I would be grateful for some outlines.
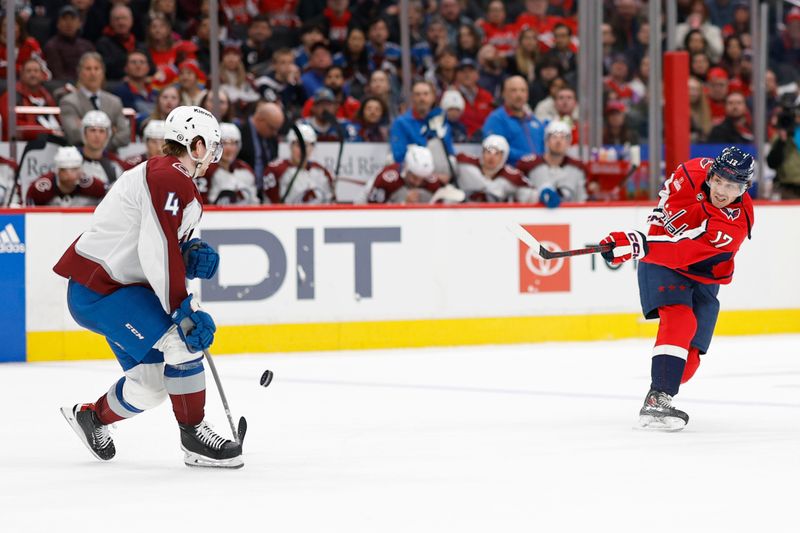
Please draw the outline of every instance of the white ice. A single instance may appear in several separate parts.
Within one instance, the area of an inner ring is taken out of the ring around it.
[[[91,457],[62,418],[57,407],[95,399],[120,375],[115,361],[0,365],[3,426],[0,452],[0,532],[134,532],[138,533],[231,531],[300,532],[656,532],[800,532],[797,489],[800,472],[800,336],[716,338],[694,379],[683,388],[675,403],[691,415],[687,429],[673,435],[632,430],[649,383],[650,340],[538,345],[279,355],[222,356],[216,359],[234,416],[246,415],[250,428],[245,443],[245,468],[228,472],[184,467],[169,403],[116,427],[117,458],[105,464]],[[221,433],[230,431],[208,371],[208,416]],[[265,368],[274,370],[274,382],[265,390],[258,383]]]

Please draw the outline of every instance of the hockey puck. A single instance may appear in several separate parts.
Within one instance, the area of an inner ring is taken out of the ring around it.
[[[264,387],[268,387],[271,382],[273,377],[273,372],[270,370],[265,370],[260,379],[260,385]]]

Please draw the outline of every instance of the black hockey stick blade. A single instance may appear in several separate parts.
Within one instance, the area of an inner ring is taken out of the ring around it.
[[[517,238],[527,245],[540,257],[547,260],[582,255],[607,252],[613,249],[613,244],[593,245],[577,249],[558,251],[551,251],[541,245],[537,239],[521,226],[518,224],[512,224],[507,227]]]
[[[245,417],[240,417],[238,423],[237,432],[239,444],[243,446],[243,442],[247,429],[247,423]]]

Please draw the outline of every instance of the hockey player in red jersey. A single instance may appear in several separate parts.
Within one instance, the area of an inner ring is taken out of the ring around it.
[[[205,173],[210,163],[218,161],[221,154],[219,125],[211,113],[199,107],[180,106],[166,117],[164,156],[155,157],[122,174],[94,212],[89,229],[78,237],[54,267],[56,273],[69,279],[67,298],[70,311],[77,324],[105,336],[125,374],[93,403],[80,404],[60,410],[76,433],[97,459],[110,460],[116,452],[109,425],[155,407],[169,396],[178,426],[186,465],[234,468],[242,466],[241,446],[217,434],[204,420],[205,390],[203,351],[212,344],[216,327],[210,315],[200,309],[186,289],[186,278],[213,278],[220,259],[212,247],[191,236],[202,216],[202,202],[192,179]]]
[[[480,158],[461,153],[457,155],[457,171],[459,188],[465,192],[468,201],[479,202],[504,202],[509,201],[534,202],[538,195],[529,185],[525,177],[521,171],[506,164],[510,150],[508,142],[503,136],[493,134],[486,137],[482,143],[482,152]]]
[[[442,183],[434,173],[434,164],[432,152],[426,147],[411,144],[407,147],[403,164],[394,163],[383,168],[371,183],[366,185],[367,197],[367,203],[428,203],[433,199],[435,192],[442,187]]]
[[[327,169],[318,163],[308,160],[318,139],[314,130],[309,124],[299,123],[295,126],[300,132],[305,148],[305,159],[301,162],[302,156],[297,135],[293,128],[289,133],[286,139],[290,149],[290,159],[272,161],[264,168],[264,203],[305,204],[313,204],[330,203],[335,200],[333,176]]]
[[[672,397],[677,394],[681,383],[688,381],[699,367],[701,355],[707,352],[713,333],[719,309],[717,297],[720,285],[731,283],[734,270],[734,258],[745,238],[749,238],[754,220],[752,201],[746,191],[753,181],[754,158],[735,147],[727,147],[716,159],[696,158],[681,164],[665,182],[660,194],[660,202],[648,220],[650,228],[647,236],[638,231],[613,232],[600,242],[614,244],[614,249],[602,255],[614,265],[632,259],[639,259],[638,276],[642,309],[646,318],[660,318],[652,359],[650,388],[640,413],[639,428],[672,431],[683,429],[688,422],[688,415],[672,406]]]
[[[26,193],[26,201],[28,205],[39,206],[76,207],[94,206],[98,204],[104,196],[108,187],[106,183],[95,177],[84,174],[82,170],[84,159],[76,147],[59,147],[54,158],[55,170],[41,176],[31,183]]]

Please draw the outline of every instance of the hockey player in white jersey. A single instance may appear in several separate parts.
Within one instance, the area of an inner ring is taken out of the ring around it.
[[[302,156],[297,134],[294,129],[289,132],[286,139],[290,149],[290,159],[272,161],[264,168],[264,193],[265,203],[304,204],[316,204],[329,203],[334,200],[334,188],[333,177],[329,171],[318,163],[308,160],[318,139],[314,130],[309,124],[299,123],[295,125],[300,132],[305,148],[305,158],[301,162]]]
[[[235,468],[243,465],[240,445],[217,434],[204,420],[205,382],[202,352],[212,344],[216,327],[210,315],[200,309],[186,289],[186,278],[210,278],[215,274],[220,257],[210,246],[191,236],[202,215],[202,203],[192,178],[203,175],[211,163],[219,160],[221,153],[219,125],[211,113],[197,106],[180,106],[166,117],[164,156],[153,158],[122,174],[95,211],[89,228],[73,243],[54,267],[56,273],[69,279],[67,300],[72,317],[82,326],[106,337],[125,374],[94,402],[61,408],[64,416],[87,447],[98,459],[109,460],[116,454],[108,426],[157,406],[169,396],[179,429],[186,465]]]
[[[82,153],[84,160],[82,167],[84,175],[96,178],[107,184],[113,184],[122,173],[132,167],[115,154],[106,150],[113,135],[111,120],[105,112],[98,110],[91,110],[82,117]]]
[[[108,184],[95,177],[85,175],[82,170],[83,157],[77,148],[70,146],[59,147],[54,157],[55,170],[41,176],[32,182],[25,195],[27,204],[33,206],[84,207],[98,205],[106,193]]]
[[[220,123],[221,133],[221,141],[223,149],[221,159],[218,164],[212,164],[204,177],[199,177],[194,180],[205,204],[230,205],[234,204],[243,205],[252,205],[260,203],[256,189],[256,179],[253,169],[243,161],[236,158],[241,148],[241,134],[239,129],[235,124],[229,123]]]
[[[493,134],[486,137],[483,142],[481,156],[477,157],[465,154],[457,154],[457,160],[458,164],[457,169],[459,188],[465,192],[468,201],[479,202],[504,202],[508,201],[531,202],[535,192],[529,185],[524,175],[517,169],[506,164],[510,151],[509,143],[505,138],[499,135]]]

